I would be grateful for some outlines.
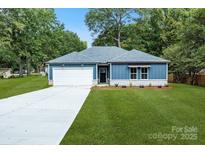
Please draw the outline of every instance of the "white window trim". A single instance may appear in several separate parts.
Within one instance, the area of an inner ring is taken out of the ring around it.
[[[166,65],[166,80],[168,80],[168,62]]]
[[[130,72],[129,77],[130,75],[130,80],[138,80],[138,70],[135,66],[136,72],[137,73],[131,73],[131,69],[134,67],[130,68]],[[133,74],[137,75],[136,76],[136,79],[132,79],[131,76]]]
[[[110,80],[112,80],[112,64],[110,62]]]
[[[98,82],[98,64],[96,64],[96,79]]]
[[[147,69],[147,73],[142,73],[142,67],[140,70],[140,80],[146,80],[144,81],[149,80],[149,69],[150,68],[146,67]],[[147,79],[142,79],[142,74],[147,74]],[[145,67],[144,66],[144,68],[145,68]]]

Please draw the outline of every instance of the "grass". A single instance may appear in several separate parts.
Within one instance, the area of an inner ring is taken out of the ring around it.
[[[107,89],[100,89],[94,88],[90,93],[74,122],[62,140],[61,144],[133,144],[205,144],[205,88],[195,86],[179,84],[171,84],[171,88],[164,89],[134,88],[119,89],[113,88],[109,90]],[[156,139],[156,134],[160,135],[161,134],[172,134],[177,135],[176,140],[172,139],[162,138]],[[171,129],[176,127],[184,132],[177,132]],[[193,132],[185,132],[187,128]],[[151,135],[155,134],[155,136]]]
[[[48,86],[48,82],[46,77],[38,76],[30,76],[26,77],[19,78],[5,79],[0,79],[0,99],[21,94],[28,92],[29,92],[45,88],[49,87]]]

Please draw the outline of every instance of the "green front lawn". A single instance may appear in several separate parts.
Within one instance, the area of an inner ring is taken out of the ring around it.
[[[48,86],[48,82],[47,77],[37,76],[31,76],[27,77],[18,78],[8,79],[0,79],[0,99],[3,98],[4,98],[29,92],[45,88],[49,87]]]
[[[171,84],[171,87],[167,89],[141,89],[137,88],[117,89],[98,89],[94,88],[90,93],[87,99],[71,127],[60,144],[205,144],[205,88],[180,84]],[[173,138],[167,139],[165,135],[177,135],[176,139]]]

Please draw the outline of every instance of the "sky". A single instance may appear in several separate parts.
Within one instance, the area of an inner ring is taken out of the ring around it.
[[[79,36],[82,41],[86,41],[87,42],[87,46],[90,47],[92,43],[92,39],[91,34],[88,29],[84,22],[85,16],[88,11],[88,9],[83,8],[79,9],[75,8],[71,8],[65,9],[65,8],[63,9],[55,9],[55,12],[58,20],[62,23],[64,23],[65,29],[68,30],[69,30],[75,33]]]

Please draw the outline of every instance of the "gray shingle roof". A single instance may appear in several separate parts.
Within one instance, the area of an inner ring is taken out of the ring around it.
[[[112,62],[157,62],[155,63],[160,62],[169,62],[169,61],[159,57],[157,57],[147,53],[133,49],[133,50],[130,51],[125,54],[122,55],[118,57],[112,59]]]
[[[141,51],[135,50],[128,51],[121,48],[115,47],[113,46],[109,47],[105,46],[107,47],[92,47],[84,50],[80,52],[73,52],[69,54],[57,58],[49,61],[46,63],[98,63],[117,62],[168,62],[170,61],[148,54]]]

